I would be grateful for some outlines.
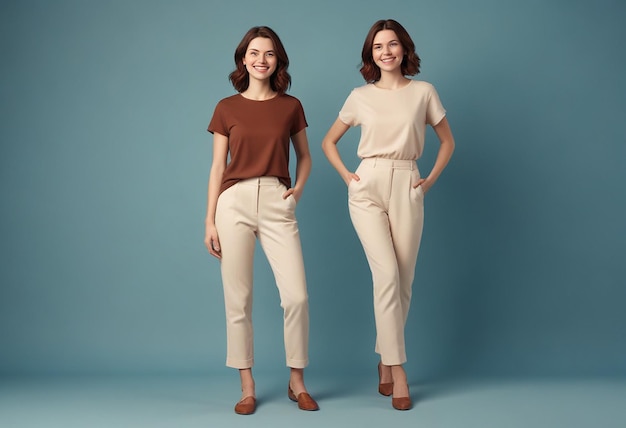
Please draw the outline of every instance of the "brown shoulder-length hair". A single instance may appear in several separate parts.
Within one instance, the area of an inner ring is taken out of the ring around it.
[[[252,40],[258,37],[268,38],[272,41],[277,61],[277,67],[270,79],[270,85],[273,90],[281,94],[287,91],[291,83],[291,77],[287,71],[289,64],[289,60],[283,45],[278,36],[271,28],[264,26],[258,26],[252,28],[246,33],[234,52],[234,58],[236,69],[229,74],[229,79],[234,87],[238,92],[243,92],[249,87],[249,74],[243,62],[243,60],[249,44]]]
[[[405,54],[401,66],[402,75],[417,75],[420,70],[420,59],[416,52],[414,43],[405,28],[399,23],[392,19],[376,21],[367,34],[362,51],[362,62],[360,71],[366,82],[371,83],[380,80],[381,75],[380,68],[376,65],[372,55],[373,43],[376,34],[382,30],[391,30],[395,32],[403,48]]]

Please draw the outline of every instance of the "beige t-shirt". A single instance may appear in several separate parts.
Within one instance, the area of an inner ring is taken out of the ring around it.
[[[368,84],[354,89],[346,100],[339,114],[339,119],[347,125],[352,126],[361,126],[361,137],[357,151],[357,155],[361,158],[378,157],[402,160],[416,160],[421,156],[423,151],[426,125],[436,126],[444,117],[446,112],[433,85],[423,81],[412,80],[409,84],[401,88],[392,90],[379,88],[372,84]]]

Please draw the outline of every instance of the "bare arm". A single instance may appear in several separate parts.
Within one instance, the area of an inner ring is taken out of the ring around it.
[[[205,222],[205,244],[210,254],[221,260],[221,249],[217,232],[215,225],[215,219],[216,207],[223,174],[226,167],[228,151],[228,137],[214,132],[213,154],[213,158],[208,185],[208,195],[207,214]]]
[[[337,144],[341,138],[347,131],[349,129],[349,125],[345,125],[338,117],[327,133],[322,142],[322,150],[331,164],[337,171],[347,185],[353,180],[359,181],[360,179],[357,175],[347,169],[341,158],[337,148]]]
[[[297,160],[295,185],[283,194],[283,198],[286,199],[292,193],[297,202],[301,197],[307,180],[310,174],[312,166],[312,159],[310,154],[306,132],[306,128],[291,137]]]
[[[435,163],[429,175],[425,178],[420,179],[415,185],[415,187],[421,185],[424,192],[425,193],[433,186],[448,163],[454,151],[455,143],[447,118],[445,116],[438,124],[433,127],[440,142],[440,146]]]

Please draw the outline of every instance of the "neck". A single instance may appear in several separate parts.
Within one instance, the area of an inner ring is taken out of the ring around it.
[[[248,87],[241,95],[249,99],[261,101],[273,98],[277,94],[271,87],[268,80],[261,82],[251,79]]]
[[[407,78],[400,73],[391,73],[381,72],[381,79],[374,83],[377,87],[385,89],[397,89],[405,86],[409,83],[410,79]]]

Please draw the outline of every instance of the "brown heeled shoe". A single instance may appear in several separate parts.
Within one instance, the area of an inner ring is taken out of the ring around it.
[[[288,398],[293,401],[297,402],[299,409],[307,411],[315,411],[320,409],[317,403],[309,394],[305,392],[301,393],[296,397],[289,384],[288,391]]]
[[[408,410],[412,408],[412,402],[410,396],[410,392],[408,397],[400,397],[398,398],[392,397],[392,406],[397,410]]]
[[[256,398],[252,396],[248,396],[243,399],[236,404],[234,409],[235,413],[242,415],[249,415],[254,413],[256,409]]]
[[[381,362],[379,362],[378,365],[378,371],[379,381],[378,390],[381,395],[386,396],[391,396],[393,391],[393,382],[391,383],[381,383]]]

